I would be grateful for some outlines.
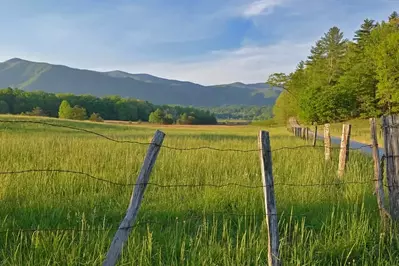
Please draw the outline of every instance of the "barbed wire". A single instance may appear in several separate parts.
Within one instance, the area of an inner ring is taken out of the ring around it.
[[[123,143],[143,145],[153,145],[172,150],[181,151],[207,150],[219,151],[220,152],[237,152],[246,153],[255,152],[259,152],[263,149],[258,148],[250,149],[239,149],[229,148],[225,149],[208,146],[192,147],[184,148],[176,147],[165,145],[160,145],[150,142],[144,142],[129,140],[124,140],[116,139],[94,131],[77,127],[41,121],[23,120],[1,120],[0,118],[0,123],[28,123],[45,125],[54,127],[65,128],[82,132],[94,135],[116,143]],[[291,147],[287,146],[269,150],[266,152],[275,152],[285,150],[292,150],[306,148],[325,148],[324,146],[316,145],[317,146],[309,145],[301,145],[297,146]],[[356,150],[360,150],[366,147],[371,147],[371,145],[366,145],[355,148],[348,148],[352,151]],[[340,149],[340,147],[336,147],[332,146],[331,149]]]
[[[250,185],[232,182],[219,184],[209,184],[211,183],[203,184],[161,184],[152,182],[142,183],[122,183],[113,181],[103,178],[97,177],[88,173],[80,171],[71,170],[55,169],[26,169],[28,170],[4,171],[0,172],[0,175],[15,175],[27,173],[40,173],[44,172],[55,173],[61,173],[74,174],[81,175],[93,180],[117,186],[127,186],[131,187],[138,186],[148,186],[146,185],[154,186],[160,188],[182,188],[187,187],[191,188],[198,187],[209,187],[220,188],[233,186],[251,189],[263,188],[267,186],[263,185]],[[366,184],[377,181],[373,179],[365,181],[341,181],[325,183],[312,183],[308,184],[286,183],[278,182],[274,183],[274,186],[304,187],[311,187],[334,186],[350,184]]]

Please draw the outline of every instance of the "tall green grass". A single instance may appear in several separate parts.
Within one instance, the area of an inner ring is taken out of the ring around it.
[[[120,259],[120,265],[267,265],[267,238],[262,187],[248,188],[239,186],[211,187],[200,185],[234,183],[256,187],[262,185],[258,152],[223,152],[208,150],[180,151],[162,148],[149,181],[161,185],[189,184],[194,186],[164,188],[151,185],[147,188],[137,222]],[[398,237],[396,233],[382,229],[373,192],[373,172],[371,159],[355,151],[351,152],[345,181],[359,183],[327,185],[336,182],[337,154],[334,150],[332,163],[325,163],[322,149],[309,147],[300,149],[283,149],[272,152],[282,260],[285,265],[399,265]],[[31,173],[14,175],[0,175],[0,265],[101,265],[116,229],[124,215],[130,198],[132,187],[118,186],[96,181],[77,174],[57,173]],[[134,183],[147,149],[146,145],[116,143],[86,133],[41,125],[0,123],[0,172],[27,169],[66,169],[86,172],[98,177],[121,183]],[[253,126],[243,127],[163,127],[166,134],[164,145],[183,148],[209,146],[225,149],[256,149],[258,128]],[[147,142],[151,139],[156,128],[143,126],[113,126],[102,124],[52,120],[51,122],[89,129],[114,138]],[[284,128],[272,128],[271,133],[272,149],[304,145],[304,141],[291,137]],[[75,228],[78,230],[58,231],[17,232],[19,228]]]

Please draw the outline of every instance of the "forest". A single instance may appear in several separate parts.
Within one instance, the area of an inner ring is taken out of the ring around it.
[[[198,107],[199,109],[207,111],[208,110],[215,115],[217,119],[228,120],[269,120],[272,116],[272,105],[257,106],[251,105],[222,105],[224,106],[204,107]]]
[[[143,121],[166,124],[178,123],[183,124],[217,124],[216,118],[209,111],[205,111],[189,107],[171,106],[164,105],[160,106],[155,105],[147,101],[143,101],[132,98],[123,98],[119,96],[114,96],[98,97],[91,95],[57,94],[40,91],[36,91],[30,92],[18,89],[6,88],[0,90],[0,114],[18,114],[42,116],[56,117],[81,120],[91,117],[96,120],[102,120]],[[151,116],[154,119],[150,120]]]
[[[299,62],[295,71],[289,74],[281,73],[275,73],[269,76],[268,84],[284,88],[273,108],[273,114],[276,121],[285,122],[290,117],[296,116],[303,121],[321,123],[346,120],[354,118],[368,118],[399,112],[399,17],[397,12],[393,12],[386,21],[377,22],[371,19],[365,19],[351,40],[346,39],[343,32],[337,27],[333,27],[312,46],[310,54],[305,61]]]

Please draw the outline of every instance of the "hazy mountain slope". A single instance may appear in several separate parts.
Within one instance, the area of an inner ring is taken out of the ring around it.
[[[59,93],[92,94],[97,96],[114,95],[119,95],[125,97],[132,97],[152,102],[156,104],[173,104],[203,106],[238,105],[268,105],[273,104],[279,93],[279,89],[273,89],[263,83],[255,84],[250,84],[236,83],[223,85],[209,86],[205,86],[185,81],[172,80],[160,78],[147,74],[133,74],[120,71],[102,72],[72,68],[60,65],[54,65],[46,63],[38,63],[15,58],[2,63],[0,63],[0,88],[9,86],[16,87],[29,91],[36,90]]]

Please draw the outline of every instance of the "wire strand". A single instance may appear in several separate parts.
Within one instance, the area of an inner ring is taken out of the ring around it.
[[[41,173],[45,172],[56,173],[61,173],[74,174],[81,175],[93,180],[106,183],[117,186],[127,186],[132,187],[141,185],[146,186],[148,185],[161,188],[177,188],[192,187],[190,188],[199,187],[208,187],[221,188],[226,187],[233,186],[251,189],[262,188],[267,187],[263,185],[250,185],[232,182],[221,184],[209,184],[211,183],[203,184],[170,184],[168,185],[151,182],[145,183],[122,183],[113,181],[103,178],[98,177],[84,172],[71,170],[55,169],[28,169],[26,170],[8,171],[4,171],[0,172],[0,175],[15,175],[27,173]],[[292,183],[282,183],[278,182],[273,185],[275,186],[303,187],[332,186],[350,184],[366,184],[371,182],[375,182],[377,180],[369,180],[365,181],[344,181],[325,183],[298,184]]]

